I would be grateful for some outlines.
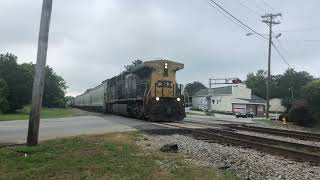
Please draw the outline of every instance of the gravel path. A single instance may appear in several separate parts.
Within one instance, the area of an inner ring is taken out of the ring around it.
[[[215,143],[209,143],[198,140],[191,137],[179,135],[174,135],[170,136],[146,136],[147,141],[146,142],[148,148],[154,148],[159,149],[163,144],[174,143],[178,144],[179,152],[192,155],[192,159],[206,166],[221,169],[227,169],[227,170],[235,173],[239,179],[252,179],[257,180],[268,179],[305,180],[313,180],[320,179],[320,166],[313,166],[308,163],[292,161],[279,156],[276,156],[260,152],[252,149],[237,147],[223,145]]]
[[[301,140],[293,138],[280,136],[273,135],[262,133],[253,132],[245,131],[236,131],[242,134],[250,135],[252,136],[256,136],[260,137],[273,139],[286,141],[296,143],[304,144],[309,145],[316,146],[320,147],[320,142],[318,141]]]

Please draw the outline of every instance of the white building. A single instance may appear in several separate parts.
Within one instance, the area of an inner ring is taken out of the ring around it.
[[[212,88],[212,95],[211,110],[218,112],[234,113],[238,111],[254,112],[256,116],[263,116],[265,111],[265,105],[266,103],[264,99],[258,97],[251,94],[251,89],[247,88],[245,84],[239,84],[235,85],[222,87]],[[192,98],[192,107],[195,109],[207,110],[208,104],[208,98],[210,95],[208,87],[207,89],[203,89],[197,92]]]
[[[279,98],[274,98],[269,101],[270,105],[270,109],[269,107],[270,112],[279,113],[287,112],[286,111],[286,107],[283,106],[281,102],[283,100]]]

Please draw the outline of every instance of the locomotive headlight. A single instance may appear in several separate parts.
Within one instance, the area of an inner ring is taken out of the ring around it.
[[[169,68],[168,67],[168,63],[165,63],[165,69]]]
[[[161,99],[158,97],[156,97],[156,101],[159,101]]]
[[[178,96],[177,101],[179,102],[181,100]]]

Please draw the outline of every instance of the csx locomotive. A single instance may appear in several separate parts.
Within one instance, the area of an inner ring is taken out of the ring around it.
[[[84,93],[76,97],[72,104],[73,106],[87,110],[100,111],[108,113],[113,113],[151,121],[180,121],[184,119],[185,115],[185,110],[182,95],[182,85],[177,84],[176,79],[176,72],[184,68],[183,64],[167,60],[153,60],[151,61],[146,61],[134,67],[129,71],[125,71],[117,76],[111,78],[104,81],[98,86],[88,90]]]

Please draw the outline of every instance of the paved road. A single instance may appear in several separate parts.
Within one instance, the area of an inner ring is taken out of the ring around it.
[[[123,132],[137,130],[143,130],[158,129],[159,126],[145,121],[133,119],[115,115],[108,115],[97,113],[76,110],[78,114],[83,116],[55,119],[49,119],[41,120],[40,127],[39,137],[40,141],[45,140],[52,139],[60,137],[64,137],[88,134],[96,134],[114,132]],[[21,120],[17,121],[6,121],[0,122],[0,144],[25,143],[27,134],[28,124],[28,120]],[[189,115],[185,120],[194,122],[201,121],[213,123],[228,123],[233,122],[252,123],[251,119],[245,119],[241,118],[237,119],[233,116],[219,115],[215,117],[208,116],[194,115]]]
[[[63,137],[79,135],[86,134],[95,134],[113,132],[122,132],[136,130],[136,129],[127,125],[123,124],[117,123],[113,117],[113,116],[100,117],[94,116],[82,116],[78,117],[74,117],[55,119],[51,119],[41,120],[40,126],[39,137],[40,140],[44,140],[51,139],[59,137]],[[22,143],[26,142],[27,131],[28,127],[28,121],[23,120],[19,121],[12,121],[0,122],[0,144],[11,143]]]

